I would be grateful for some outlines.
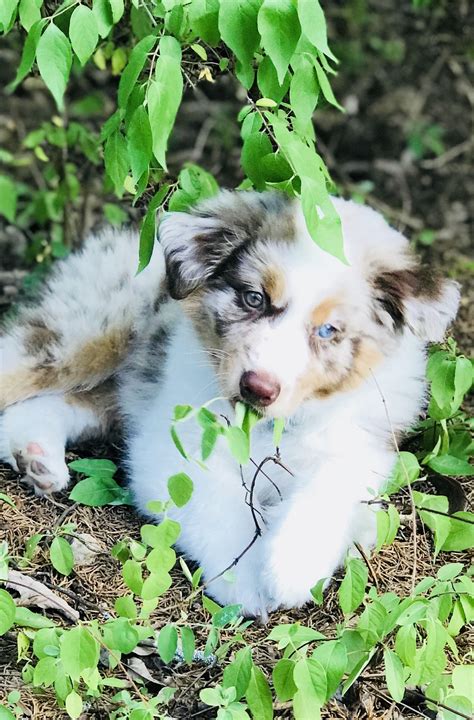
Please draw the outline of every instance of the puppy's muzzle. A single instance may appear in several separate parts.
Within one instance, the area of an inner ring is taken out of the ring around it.
[[[270,405],[278,398],[281,388],[280,384],[275,377],[263,371],[245,371],[240,380],[240,392],[243,400],[254,406],[261,407],[265,407]]]

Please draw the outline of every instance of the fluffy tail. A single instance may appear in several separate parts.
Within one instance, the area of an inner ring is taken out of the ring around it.
[[[164,264],[158,247],[149,266],[139,275],[135,276],[138,263],[138,235],[133,231],[109,229],[99,235],[90,237],[81,251],[73,254],[57,265],[35,301],[21,306],[15,316],[6,325],[0,338],[0,410],[16,402],[45,393],[91,389],[116,373],[125,359],[139,318],[146,312],[153,312],[153,306],[163,287]]]

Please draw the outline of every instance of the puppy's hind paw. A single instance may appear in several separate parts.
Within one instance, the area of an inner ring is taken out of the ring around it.
[[[48,495],[61,490],[68,484],[69,478],[69,472],[65,462],[63,455],[57,456],[46,452],[41,445],[36,442],[29,442],[25,448],[14,451],[13,455],[19,472],[23,474],[22,480],[33,487],[36,495],[41,496]]]

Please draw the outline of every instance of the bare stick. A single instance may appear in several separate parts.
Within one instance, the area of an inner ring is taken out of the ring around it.
[[[401,457],[398,443],[392,422],[388,410],[385,398],[378,382],[372,370],[370,369],[371,374],[382,401],[386,417],[389,424],[393,442],[398,456],[400,460],[406,478],[409,491],[412,510],[411,514],[412,518],[413,546],[413,558],[412,585],[412,593],[416,585],[417,569],[417,539],[416,516],[416,508],[411,485],[411,480]]]

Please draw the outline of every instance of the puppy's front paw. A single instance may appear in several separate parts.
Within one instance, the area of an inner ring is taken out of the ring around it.
[[[267,594],[262,581],[262,574],[257,565],[242,558],[239,564],[228,573],[225,578],[220,577],[213,581],[207,586],[206,592],[221,605],[241,604],[242,608],[242,616],[255,618],[263,623],[267,622],[271,600]]]
[[[274,610],[280,607],[289,608],[297,608],[312,600],[311,589],[321,578],[328,578],[328,582],[333,569],[327,562],[321,562],[321,558],[316,558],[312,553],[308,553],[298,545],[287,539],[282,535],[275,535],[268,543],[268,555],[265,563],[264,580],[267,595],[271,598],[270,609]]]
[[[25,448],[12,452],[19,472],[23,474],[22,480],[29,485],[33,487],[36,495],[41,496],[48,495],[61,490],[69,483],[69,472],[63,456],[57,457],[51,454],[47,453],[43,446],[35,442],[29,442]]]

